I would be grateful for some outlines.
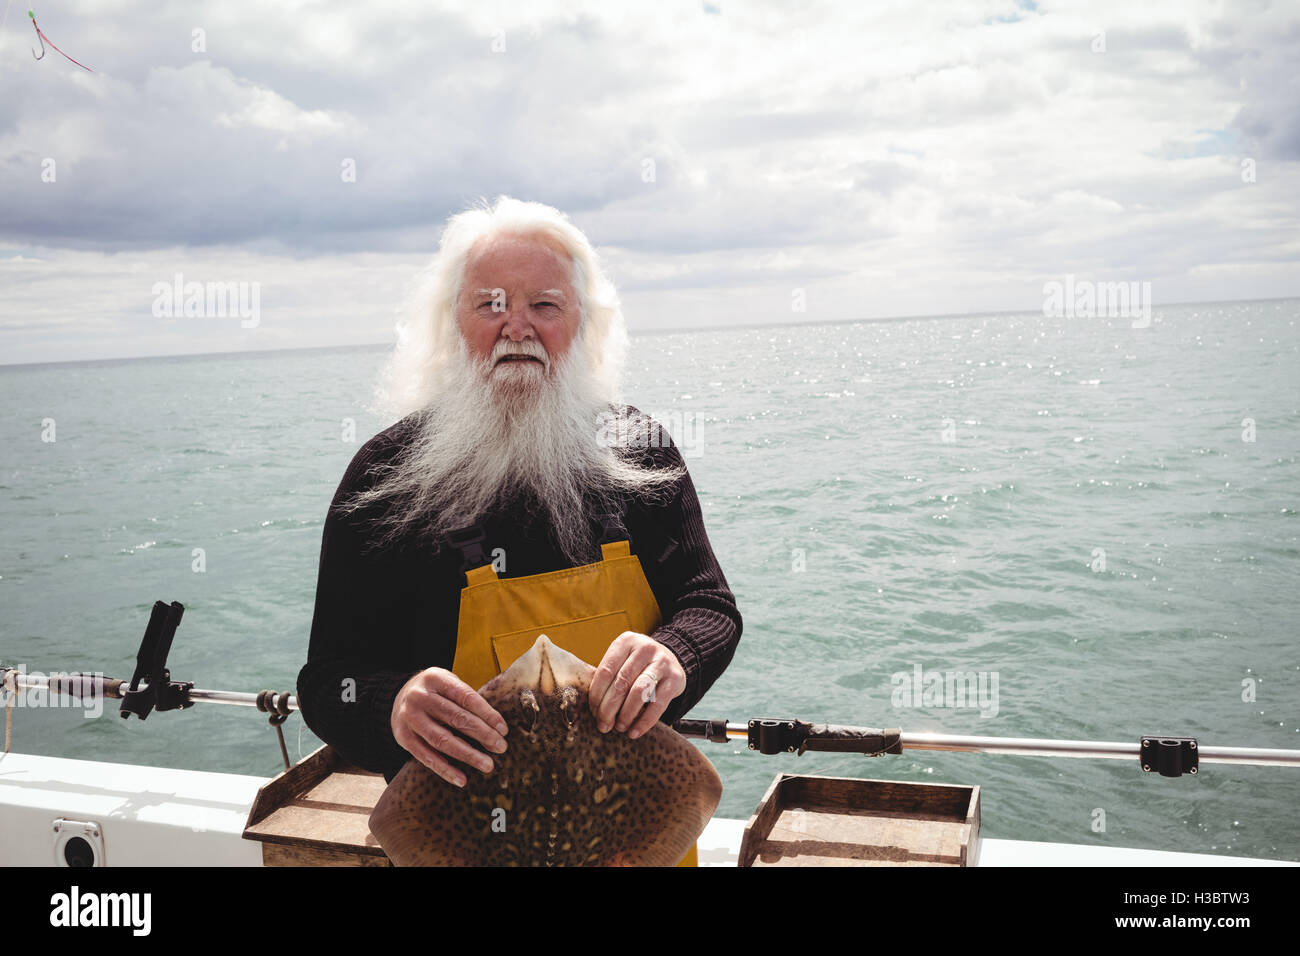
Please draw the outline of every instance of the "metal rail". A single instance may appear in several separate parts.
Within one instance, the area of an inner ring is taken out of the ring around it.
[[[684,736],[716,742],[746,741],[750,748],[767,753],[804,751],[851,752],[875,755],[908,751],[936,751],[1110,759],[1144,758],[1144,740],[1130,742],[1000,737],[919,733],[809,723],[790,719],[756,719],[744,723],[723,721],[684,719],[673,725]],[[11,693],[18,689],[39,689],[80,698],[122,699],[130,682],[96,675],[76,674],[31,675],[0,665],[0,687]],[[1191,738],[1171,738],[1151,735],[1143,739],[1155,743],[1181,741],[1195,754],[1194,762],[1265,766],[1300,767],[1300,750],[1203,745]],[[296,696],[282,692],[249,693],[191,688],[184,692],[189,702],[252,707],[267,712],[285,714],[300,710]],[[771,742],[765,734],[772,730]]]
[[[25,689],[43,689],[50,692],[85,699],[123,699],[130,681],[105,677],[101,675],[73,674],[30,675],[12,668],[0,666],[0,687],[6,690]],[[296,696],[282,692],[264,691],[260,693],[237,692],[191,688],[186,693],[189,701],[196,703],[210,703],[252,707],[264,710],[269,708],[259,704],[259,697],[269,706],[270,712],[293,712],[299,709]],[[147,681],[141,681],[138,690],[147,691],[149,686]]]
[[[967,752],[1059,757],[1146,760],[1151,748],[1178,743],[1192,755],[1190,773],[1197,762],[1246,765],[1300,767],[1300,750],[1201,745],[1193,738],[1152,735],[1130,742],[998,737],[905,732],[895,729],[876,729],[830,725],[816,725],[791,719],[755,719],[745,723],[686,719],[673,725],[683,736],[715,742],[745,741],[750,748],[767,753],[817,751],[859,753],[871,755],[896,754],[911,750]]]

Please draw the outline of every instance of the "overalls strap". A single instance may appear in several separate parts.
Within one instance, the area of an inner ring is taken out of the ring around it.
[[[450,547],[461,554],[461,571],[464,572],[488,563],[484,545],[486,534],[481,524],[475,523],[447,533],[446,540]]]
[[[491,563],[485,549],[486,533],[481,523],[475,523],[447,533],[445,542],[460,555],[460,571],[464,573]],[[599,543],[603,545],[628,539],[629,534],[623,522],[624,503],[620,498],[611,511],[600,515],[601,533]]]
[[[604,544],[629,539],[629,533],[623,523],[623,507],[621,500],[612,513],[608,513],[600,515],[601,531],[600,543]]]

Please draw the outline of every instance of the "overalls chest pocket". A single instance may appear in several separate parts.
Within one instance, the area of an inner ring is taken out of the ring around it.
[[[495,665],[501,672],[530,649],[540,633],[544,632],[552,643],[573,654],[592,666],[598,666],[613,638],[631,629],[631,620],[627,611],[621,609],[593,615],[571,620],[534,625],[510,632],[490,635]]]
[[[598,665],[612,642],[625,631],[649,634],[661,623],[660,609],[637,556],[631,554],[628,540],[601,544],[602,560],[588,565],[517,578],[499,579],[490,564],[466,572],[467,585],[462,591],[453,672],[472,687],[480,687],[529,650],[540,634],[594,667]]]

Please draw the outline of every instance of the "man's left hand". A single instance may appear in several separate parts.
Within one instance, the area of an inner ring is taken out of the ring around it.
[[[613,641],[593,675],[588,702],[602,734],[614,727],[620,732],[627,731],[630,738],[636,738],[650,730],[663,714],[669,703],[686,689],[686,675],[675,654],[666,647],[647,635],[626,631]]]

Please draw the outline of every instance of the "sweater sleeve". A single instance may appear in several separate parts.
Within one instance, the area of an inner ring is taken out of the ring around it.
[[[666,505],[649,508],[648,520],[667,537],[666,546],[656,562],[663,622],[650,636],[672,650],[682,664],[687,679],[686,690],[668,706],[661,720],[670,723],[682,717],[696,705],[729,664],[741,637],[742,621],[736,602],[710,545],[693,481],[687,472]],[[660,465],[685,465],[680,452],[669,438],[655,453]]]
[[[324,523],[315,604],[307,661],[298,678],[298,699],[303,718],[312,730],[355,766],[392,776],[410,757],[396,742],[391,731],[391,711],[397,692],[418,669],[409,666],[409,651],[403,634],[386,620],[383,611],[391,605],[380,558],[362,555],[364,541],[355,516],[341,512],[340,503],[363,486],[372,465],[389,445],[382,434],[368,441],[352,460],[336,492]]]

